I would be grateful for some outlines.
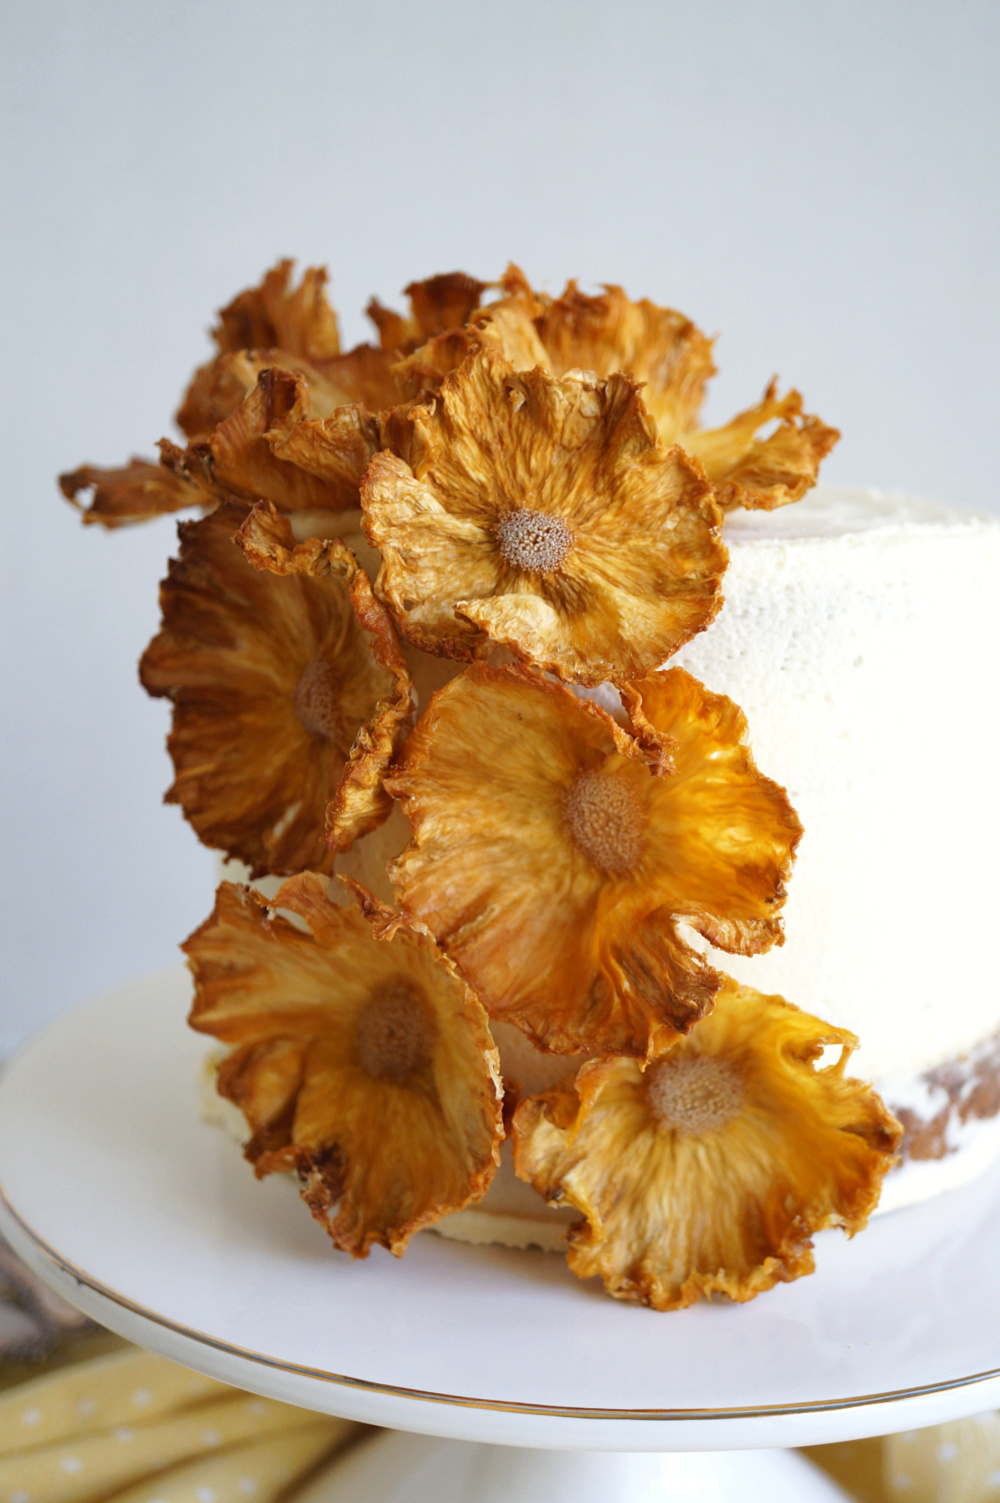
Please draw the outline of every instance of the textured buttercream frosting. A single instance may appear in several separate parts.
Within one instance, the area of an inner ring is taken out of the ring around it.
[[[1000,839],[1000,787],[994,774],[999,717],[995,689],[1000,633],[1000,521],[892,494],[818,487],[803,501],[774,514],[737,514],[726,526],[731,562],[724,581],[726,602],[717,620],[673,660],[744,708],[756,761],[763,771],[785,785],[805,828],[784,911],[786,944],[749,960],[713,952],[714,962],[734,976],[857,1033],[862,1043],[851,1068],[874,1081],[927,1068],[971,1048],[1000,1022],[1000,989],[987,949],[1000,897],[996,860]]]

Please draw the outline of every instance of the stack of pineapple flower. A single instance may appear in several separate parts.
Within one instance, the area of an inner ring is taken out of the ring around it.
[[[811,1235],[824,1227],[862,1228],[898,1145],[899,1126],[870,1087],[844,1074],[855,1037],[714,970],[704,949],[751,956],[782,942],[781,911],[801,827],[784,791],[755,767],[741,710],[668,662],[722,607],[725,511],[786,505],[804,495],[837,434],[771,385],[761,402],[717,430],[697,425],[713,347],[686,317],[622,293],[538,295],[515,266],[491,286],[456,273],[409,286],[410,316],[370,305],[380,342],[342,353],[322,271],[308,270],[297,287],[285,261],[219,315],[216,357],[196,373],[177,417],[188,446],[161,441],[160,459],[62,477],[67,497],[93,491],[85,520],[111,526],[195,505],[162,590],[163,627],[141,659],[142,684],[173,702],[174,800],[205,843],[284,883],[274,896],[224,881],[211,916],[184,944],[196,987],[190,1023],[225,1044],[216,1084],[249,1125],[245,1153],[259,1175],[294,1170],[306,1202],[339,1249],[364,1257],[374,1242],[400,1255],[414,1232],[485,1196],[508,1135],[517,1172],[547,1201],[580,1213],[568,1236],[570,1268],[622,1298],[674,1309],[717,1291],[739,1301],[813,1269]],[[571,1072],[548,1090],[526,1095],[503,1072],[490,1024],[510,1024]]]

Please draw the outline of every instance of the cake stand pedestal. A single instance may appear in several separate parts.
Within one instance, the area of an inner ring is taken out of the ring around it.
[[[347,1461],[324,1496],[378,1503],[423,1503],[424,1498],[506,1497],[586,1500],[598,1488],[603,1499],[684,1498],[684,1476],[701,1499],[738,1459],[675,1454],[789,1448],[933,1424],[1000,1406],[1000,1167],[962,1189],[878,1218],[853,1243],[832,1232],[817,1238],[817,1272],[743,1306],[705,1303],[668,1316],[622,1304],[572,1277],[557,1255],[464,1245],[422,1232],[400,1262],[377,1250],[363,1263],[335,1254],[285,1178],[257,1183],[231,1141],[196,1116],[197,1077],[206,1042],[184,1027],[190,981],[180,968],[132,984],[68,1013],[9,1061],[0,1080],[0,1230],[38,1273],[86,1313],[139,1344],[246,1390],[380,1426],[467,1443],[451,1449],[410,1437],[382,1437]],[[770,1467],[769,1503],[777,1502],[796,1467],[831,1498],[838,1495],[799,1458],[764,1454],[741,1461],[739,1496]]]
[[[297,1496],[296,1503],[654,1503],[806,1503],[850,1503],[846,1495],[815,1467],[792,1451],[743,1451],[655,1453],[573,1452],[515,1448],[389,1432],[360,1444],[321,1481]]]

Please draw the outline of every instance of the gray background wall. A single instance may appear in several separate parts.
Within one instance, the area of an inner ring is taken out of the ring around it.
[[[388,302],[409,279],[457,267],[488,277],[514,257],[540,285],[618,280],[631,292],[679,307],[721,338],[709,420],[752,401],[775,371],[845,436],[823,472],[830,479],[897,487],[997,511],[1000,36],[997,5],[713,0],[508,0],[500,7],[440,0],[312,3],[7,0],[0,13],[2,380],[0,703],[3,741],[0,1050],[83,995],[174,959],[176,944],[210,909],[214,861],[160,797],[170,778],[163,742],[168,713],[138,690],[134,662],[157,623],[156,587],[175,534],[170,519],[110,536],[81,528],[57,493],[52,476],[85,460],[114,465],[171,431],[170,416],[193,365],[205,357],[212,312],[282,254],[328,263],[347,341],[363,337],[362,307],[373,291]]]

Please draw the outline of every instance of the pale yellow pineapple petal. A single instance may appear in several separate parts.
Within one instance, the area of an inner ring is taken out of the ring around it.
[[[893,1163],[901,1129],[870,1086],[843,1073],[855,1039],[784,1002],[727,981],[711,1014],[643,1071],[635,1060],[611,1058],[585,1065],[576,1079],[520,1103],[513,1124],[516,1171],[550,1201],[579,1208],[586,1222],[569,1233],[569,1265],[581,1277],[599,1276],[614,1296],[667,1311],[719,1292],[739,1302],[813,1270],[812,1236],[830,1226],[859,1231],[877,1202],[883,1176]],[[841,1048],[837,1062],[823,1066],[819,1058],[829,1045]]]
[[[303,1199],[339,1248],[361,1258],[377,1242],[400,1256],[413,1232],[484,1194],[499,1162],[502,1096],[497,1057],[481,1006],[428,936],[357,887],[358,908],[333,904],[324,879],[307,872],[286,883],[269,906],[253,889],[222,883],[213,914],[184,944],[196,983],[190,1025],[233,1046],[219,1070],[219,1090],[243,1110],[252,1133],[244,1150],[259,1175],[289,1169],[298,1172]]]
[[[721,706],[687,675],[671,679],[661,697],[672,710],[620,727],[597,706],[525,670],[473,665],[439,691],[407,740],[386,786],[402,801],[414,838],[389,869],[401,906],[428,926],[475,987],[492,1017],[516,1024],[543,1049],[558,1053],[603,1052],[647,1057],[690,1028],[711,1005],[721,978],[682,936],[685,920],[727,948],[766,948],[780,936],[779,914],[798,826],[782,792],[756,772],[742,738],[743,719],[728,700]],[[697,838],[709,871],[705,878],[689,864],[704,810],[705,830]],[[719,811],[739,812],[739,850]]]
[[[531,663],[577,683],[623,682],[650,671],[711,620],[721,603],[720,580],[727,562],[719,512],[702,472],[679,449],[663,450],[633,383],[619,375],[604,381],[577,375],[555,380],[540,369],[518,375],[497,353],[481,348],[445,381],[437,398],[408,411],[394,440],[398,453],[378,455],[367,471],[361,494],[367,535],[383,556],[376,591],[392,608],[402,632],[415,645],[446,656],[471,657],[493,642]]]

